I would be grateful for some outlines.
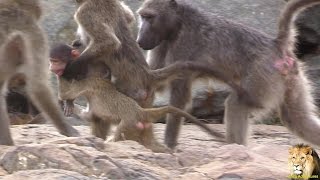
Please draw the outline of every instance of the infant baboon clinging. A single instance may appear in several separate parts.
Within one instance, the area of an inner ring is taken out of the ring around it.
[[[193,1],[179,0],[146,0],[138,11],[141,21],[137,41],[141,48],[149,51],[148,57],[153,67],[159,68],[177,61],[193,61],[218,72],[226,83],[240,86],[241,91],[235,90],[227,99],[225,103],[225,121],[227,128],[227,141],[230,143],[247,144],[247,135],[249,131],[249,123],[248,118],[251,113],[255,118],[259,118],[274,109],[279,108],[282,123],[295,134],[307,141],[320,146],[320,122],[316,115],[309,81],[305,75],[305,71],[293,52],[295,40],[293,22],[298,12],[315,4],[319,4],[320,0],[291,0],[287,5],[281,16],[278,35],[275,39],[252,28],[225,19],[204,11],[194,6]],[[171,95],[170,104],[176,107],[184,108],[190,97],[190,85],[194,75],[190,74],[182,80],[177,80],[171,83]],[[180,122],[175,120],[180,117],[169,116],[166,130],[165,143],[170,147],[175,147],[177,140]],[[245,102],[248,97],[250,103]]]
[[[89,117],[91,124],[92,133],[96,136],[105,139],[111,124],[119,124],[114,137],[116,141],[125,139],[136,141],[157,152],[161,152],[166,150],[166,148],[158,143],[154,137],[147,133],[152,133],[152,122],[153,122],[161,118],[168,113],[172,113],[186,118],[207,131],[212,135],[222,138],[222,134],[215,132],[189,114],[182,111],[176,108],[168,106],[165,107],[145,109],[140,107],[134,100],[118,91],[110,81],[110,70],[102,63],[90,63],[88,66],[88,71],[87,78],[78,81],[78,80],[67,81],[61,76],[59,76],[59,97],[62,99],[74,99],[82,94],[87,98],[89,105]],[[51,58],[50,69],[56,73],[62,71],[72,60],[71,53],[72,55],[73,48],[67,45],[58,45],[52,49],[50,54]]]
[[[49,72],[47,69],[48,61],[45,59],[48,58],[48,48],[46,38],[38,23],[41,15],[41,8],[38,0],[17,0],[13,1],[0,1],[0,40],[1,44],[0,61],[0,85],[1,91],[0,102],[0,144],[7,145],[12,145],[13,141],[10,134],[9,125],[9,121],[7,113],[7,108],[5,102],[5,97],[7,88],[7,84],[11,77],[18,73],[24,74],[26,79],[26,90],[28,95],[36,107],[47,115],[62,134],[69,136],[78,136],[78,132],[71,126],[64,122],[64,118],[62,113],[59,109],[58,104],[54,101],[53,94],[48,85],[48,76]]]

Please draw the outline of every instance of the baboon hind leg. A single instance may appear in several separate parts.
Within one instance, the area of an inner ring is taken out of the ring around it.
[[[186,105],[190,100],[191,94],[191,81],[188,77],[187,79],[179,80],[172,81],[171,86],[171,92],[170,105],[171,105],[180,109],[184,109]],[[182,122],[182,118],[181,117],[177,115],[169,114],[167,117],[167,124],[165,132],[165,143],[169,148],[173,148],[177,145],[177,141],[181,126]]]
[[[227,142],[230,143],[235,143],[245,145],[247,144],[247,139],[249,131],[249,121],[248,117],[249,111],[249,107],[247,107],[245,103],[239,101],[238,97],[235,93],[231,93],[233,94],[230,94],[225,103],[225,110],[224,121],[226,124],[226,130]]]
[[[106,140],[106,138],[110,130],[111,126],[111,124],[109,120],[108,119],[104,119],[100,118],[95,115],[92,115],[91,120],[91,131],[93,135],[100,138],[104,140]]]
[[[31,80],[27,81],[27,88],[28,94],[35,106],[40,110],[44,112],[45,116],[47,116],[53,123],[59,131],[62,134],[66,136],[79,136],[79,132],[75,129],[70,125],[66,123],[62,112],[59,107],[57,102],[53,101],[55,99],[51,90],[46,83],[47,82],[43,82],[40,80],[29,81]]]
[[[120,123],[116,130],[114,137],[114,141],[132,140],[137,142],[141,144],[147,148],[152,150],[154,152],[164,153],[171,152],[171,149],[159,143],[154,136],[152,125],[149,127],[143,130],[137,128],[135,124],[128,124],[121,122]]]
[[[5,99],[5,95],[4,86],[2,82],[0,85],[0,145],[12,145],[14,144],[10,133],[10,121],[8,116],[7,107]]]
[[[146,148],[150,149],[154,152],[159,153],[172,153],[172,150],[163,144],[159,144],[161,143],[154,137],[153,127],[152,126],[148,128],[147,127],[144,131],[143,129],[143,135],[141,136],[142,142],[141,144],[145,146]]]

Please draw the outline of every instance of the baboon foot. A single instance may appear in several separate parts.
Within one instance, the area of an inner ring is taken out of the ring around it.
[[[63,131],[60,131],[61,134],[69,137],[79,137],[80,135],[80,134],[76,129],[71,126],[67,125],[69,126],[66,126],[67,129]]]
[[[151,149],[153,152],[158,153],[173,153],[174,151],[166,146],[165,145],[157,144],[153,144],[155,145],[147,146],[146,147],[146,148]]]
[[[3,138],[4,137],[0,138],[0,145],[2,145],[13,146],[14,144],[14,143],[11,137]]]

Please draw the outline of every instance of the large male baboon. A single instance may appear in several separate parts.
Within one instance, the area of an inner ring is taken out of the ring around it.
[[[192,61],[218,72],[219,78],[228,84],[235,84],[239,86],[227,99],[225,103],[225,120],[227,127],[227,141],[230,143],[247,144],[247,135],[249,131],[249,123],[248,118],[250,114],[257,118],[267,114],[270,110],[279,108],[280,114],[283,124],[295,134],[316,145],[320,145],[320,122],[315,113],[310,85],[303,68],[293,52],[295,40],[295,35],[293,22],[297,13],[309,6],[320,3],[320,0],[293,0],[288,3],[281,16],[277,38],[273,38],[252,28],[225,19],[197,8],[191,1],[179,0],[146,0],[138,12],[141,18],[140,28],[137,41],[141,48],[149,51],[148,57],[153,67],[159,68],[177,61]],[[177,80],[171,83],[171,94],[170,105],[183,109],[190,98],[190,86],[194,74],[186,74],[186,78],[182,80]],[[176,146],[180,122],[175,120],[178,116],[168,116],[165,141],[170,148]]]

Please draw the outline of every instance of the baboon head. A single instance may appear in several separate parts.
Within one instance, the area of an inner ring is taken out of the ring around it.
[[[164,40],[169,40],[176,35],[178,31],[180,26],[180,22],[177,14],[179,8],[178,3],[174,0],[146,0],[138,11],[140,18],[140,23],[138,36],[137,41],[140,47],[146,50],[150,50],[154,48],[160,44]]]

